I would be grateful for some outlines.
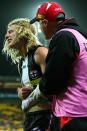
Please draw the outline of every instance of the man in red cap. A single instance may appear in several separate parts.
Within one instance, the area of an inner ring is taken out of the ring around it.
[[[48,2],[44,4],[39,7],[37,13],[36,17],[33,19],[32,19],[30,23],[32,24],[37,21],[40,23],[40,24],[41,29],[42,33],[44,34],[46,39],[50,39],[56,30],[57,28],[58,22],[56,21],[64,21],[65,19],[65,15],[63,10],[60,5],[57,4],[53,2]],[[41,25],[45,25],[43,26],[41,26]]]
[[[56,117],[60,118],[60,130],[63,131],[87,131],[87,33],[84,32],[76,22],[74,18],[65,19],[65,14],[63,10],[59,4],[52,2],[48,2],[44,4],[43,4],[38,8],[36,16],[30,23],[32,24],[37,21],[39,22],[41,30],[47,40],[50,39],[49,49],[48,54],[46,60],[46,67],[45,72],[40,82],[38,87],[33,91],[31,95],[36,99],[41,95],[48,96],[52,95],[53,97],[53,112]]]

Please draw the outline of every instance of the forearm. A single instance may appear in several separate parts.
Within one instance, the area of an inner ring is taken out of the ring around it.
[[[36,87],[36,88],[26,99],[22,100],[22,110],[24,111],[31,107],[37,103],[39,101],[46,103],[48,103],[48,99],[43,95],[39,89],[39,86]]]

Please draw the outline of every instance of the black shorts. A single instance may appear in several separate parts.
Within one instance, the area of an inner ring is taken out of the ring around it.
[[[59,128],[58,124],[59,122],[58,118],[55,117],[50,110],[44,110],[46,111],[41,111],[31,112],[27,112],[25,115],[24,127],[24,131],[59,131],[58,128]]]

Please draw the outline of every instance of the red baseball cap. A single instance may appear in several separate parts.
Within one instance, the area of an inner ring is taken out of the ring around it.
[[[32,24],[37,21],[40,20],[47,19],[45,20],[52,21],[56,21],[56,17],[58,14],[58,13],[62,12],[64,15],[64,12],[60,5],[56,3],[52,2],[48,2],[44,4],[43,4],[38,8],[37,13],[35,18],[30,21],[30,24]]]

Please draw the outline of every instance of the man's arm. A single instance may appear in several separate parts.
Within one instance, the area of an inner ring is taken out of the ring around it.
[[[70,79],[71,78],[72,66],[73,63],[77,57],[76,54],[77,52],[79,55],[79,46],[78,42],[75,38],[75,37],[72,33],[66,32],[60,32],[57,37],[56,35],[55,37],[51,42],[49,48],[49,50],[46,61],[46,65],[45,72],[39,84],[39,88],[42,93],[46,95],[54,95],[58,94],[57,95],[64,92],[67,88],[65,87],[67,87],[67,83]]]
[[[48,53],[48,49],[44,47],[40,47],[36,49],[38,50],[35,51],[34,57],[36,64],[40,66],[42,73],[43,74],[45,70],[46,62],[46,58]]]

